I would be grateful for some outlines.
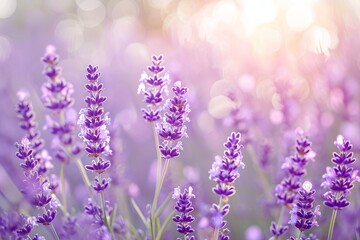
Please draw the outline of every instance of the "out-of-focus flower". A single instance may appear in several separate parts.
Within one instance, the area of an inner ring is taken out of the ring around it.
[[[305,168],[309,161],[313,161],[316,154],[311,148],[311,143],[307,137],[304,137],[302,130],[298,130],[298,137],[296,141],[296,151],[294,156],[287,158],[285,162],[281,167],[286,170],[287,175],[281,182],[281,183],[276,186],[275,191],[275,195],[279,204],[286,205],[291,205],[294,201],[300,188],[300,178],[306,174]]]
[[[61,69],[58,65],[59,61],[59,57],[56,53],[56,48],[51,45],[47,46],[45,53],[41,60],[45,63],[43,74],[46,76],[47,80],[42,87],[42,99],[45,107],[52,111],[54,114],[46,116],[46,123],[43,129],[49,129],[54,136],[52,144],[52,148],[55,150],[54,157],[62,162],[68,162],[72,156],[74,156],[80,153],[80,147],[74,140],[74,133],[76,128],[76,124],[72,116],[73,109],[70,108],[74,102],[72,95],[74,91],[72,85],[61,76]]]
[[[356,181],[360,181],[358,174],[358,170],[356,170],[351,166],[356,160],[353,156],[353,152],[350,152],[353,146],[349,140],[345,140],[343,136],[339,135],[334,143],[334,145],[339,149],[339,153],[334,152],[333,157],[331,161],[336,165],[331,168],[327,167],[327,173],[323,175],[324,182],[320,185],[330,190],[324,194],[325,200],[324,205],[331,208],[335,210],[341,210],[348,206],[350,203],[347,198]]]

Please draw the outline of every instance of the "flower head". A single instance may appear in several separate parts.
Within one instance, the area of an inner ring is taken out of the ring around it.
[[[187,189],[185,189],[182,193],[180,188],[175,188],[172,197],[174,199],[177,201],[175,207],[175,208],[178,213],[174,218],[173,216],[173,221],[177,223],[177,228],[178,232],[187,236],[192,233],[194,232],[194,230],[191,226],[190,223],[194,221],[194,217],[190,214],[194,209],[192,205],[191,199],[195,197],[193,193],[192,194],[193,190],[191,186]]]
[[[354,186],[354,182],[359,181],[358,171],[351,166],[356,160],[353,156],[353,152],[350,152],[352,145],[350,141],[346,140],[343,136],[339,135],[334,143],[334,144],[338,149],[340,153],[334,152],[333,157],[331,161],[336,165],[331,168],[327,166],[326,171],[327,171],[323,176],[324,181],[321,186],[330,190],[324,194],[325,202],[324,200],[324,205],[331,208],[335,209],[340,210],[348,206],[350,203],[347,199],[347,197]]]
[[[161,118],[162,104],[164,100],[164,95],[167,95],[168,91],[167,86],[169,82],[168,75],[162,76],[161,73],[166,69],[161,65],[163,58],[162,54],[158,56],[152,56],[152,66],[148,66],[148,71],[154,75],[149,76],[145,73],[143,73],[140,79],[140,83],[138,89],[138,93],[144,94],[144,102],[147,103],[147,107],[142,109],[144,119],[149,122],[156,122]]]
[[[309,229],[314,226],[318,226],[316,219],[317,216],[320,216],[320,210],[319,212],[320,207],[318,204],[313,210],[313,206],[315,190],[312,187],[311,182],[305,181],[302,186],[298,193],[298,197],[293,205],[293,209],[290,211],[291,217],[289,224],[293,225],[301,231],[301,232]]]

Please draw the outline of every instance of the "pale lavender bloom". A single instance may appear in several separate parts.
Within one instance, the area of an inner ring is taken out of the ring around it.
[[[179,81],[174,83],[172,90],[175,96],[167,100],[165,104],[166,112],[165,112],[161,122],[157,126],[157,130],[160,137],[163,140],[159,147],[163,158],[166,159],[171,159],[176,157],[180,155],[180,151],[183,149],[181,140],[184,136],[187,137],[187,128],[185,124],[190,121],[188,116],[190,112],[190,108],[187,100],[185,96],[188,90],[188,88],[182,86],[182,83]]]
[[[72,95],[74,91],[72,85],[61,76],[61,69],[58,65],[59,61],[59,57],[56,53],[56,48],[50,44],[47,48],[42,60],[45,64],[43,74],[46,76],[47,80],[42,86],[42,98],[45,107],[56,113],[57,119],[55,119],[47,114],[46,118],[46,122],[44,129],[48,129],[54,136],[52,144],[52,148],[55,150],[54,157],[62,162],[68,162],[71,156],[74,156],[80,153],[80,148],[77,142],[75,142],[74,135],[76,128],[76,122],[74,121],[73,114],[74,110],[70,108],[74,102]]]
[[[166,69],[161,65],[163,57],[164,56],[161,55],[157,56],[152,56],[152,64],[154,65],[148,67],[148,71],[154,75],[148,76],[145,72],[141,76],[140,83],[138,89],[138,94],[144,94],[144,102],[147,103],[147,107],[142,109],[144,119],[149,122],[155,122],[160,120],[163,107],[162,104],[164,100],[164,95],[167,95],[168,93],[167,85],[169,84],[169,76],[167,75],[162,76],[162,72]]]

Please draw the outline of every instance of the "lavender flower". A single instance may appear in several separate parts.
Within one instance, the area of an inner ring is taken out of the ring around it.
[[[107,129],[110,123],[110,119],[104,110],[103,105],[107,98],[101,95],[103,89],[103,84],[99,82],[100,74],[101,73],[97,72],[98,68],[91,65],[89,65],[87,69],[88,74],[87,75],[88,82],[85,86],[88,91],[89,95],[84,99],[87,104],[87,107],[80,110],[80,114],[78,122],[81,128],[80,136],[86,146],[85,150],[87,151],[89,156],[97,158],[90,165],[86,165],[85,168],[90,171],[97,172],[99,176],[96,176],[94,183],[92,186],[95,191],[100,192],[105,190],[109,186],[110,179],[100,179],[100,174],[106,171],[111,166],[111,162],[100,157],[102,155],[107,156],[111,155],[111,150],[109,146],[110,139],[109,132]]]
[[[50,129],[51,134],[55,135],[52,145],[55,151],[54,155],[59,161],[67,163],[70,159],[71,156],[74,156],[80,153],[80,147],[74,140],[74,134],[76,127],[76,112],[70,108],[74,102],[72,95],[74,91],[72,84],[68,83],[65,79],[61,77],[61,69],[58,65],[59,61],[59,57],[56,53],[56,48],[51,45],[47,46],[45,54],[42,59],[45,64],[43,75],[44,74],[48,81],[42,85],[42,97],[45,107],[49,109],[54,113],[53,116],[46,116],[46,124],[44,129]],[[57,115],[57,119],[53,118]]]
[[[21,144],[16,144],[18,151],[15,156],[24,161],[20,165],[24,171],[25,178],[23,188],[21,191],[24,195],[27,200],[34,206],[38,208],[42,208],[46,212],[42,215],[40,215],[35,218],[29,218],[27,224],[23,228],[19,229],[17,233],[21,235],[28,235],[32,229],[35,224],[35,222],[44,225],[50,225],[57,240],[58,238],[56,232],[52,226],[52,222],[55,218],[57,213],[56,209],[58,205],[57,201],[51,196],[52,190],[50,188],[50,184],[46,176],[41,175],[36,169],[38,163],[34,156],[30,141],[26,137],[22,139]]]
[[[241,134],[239,133],[232,132],[230,136],[224,144],[225,149],[223,157],[217,156],[215,157],[215,161],[212,166],[209,172],[209,178],[216,182],[216,186],[213,188],[213,192],[220,196],[220,205],[213,204],[211,210],[212,214],[212,218],[211,225],[215,230],[215,239],[228,239],[228,237],[225,233],[225,231],[219,233],[218,230],[224,228],[227,222],[223,220],[228,213],[230,209],[230,205],[228,204],[222,205],[228,202],[228,198],[236,193],[235,187],[232,185],[239,176],[238,168],[240,167],[244,168],[245,164],[241,161],[243,157],[241,151],[243,147],[240,143],[241,139]]]
[[[167,86],[169,82],[169,78],[168,75],[162,76],[161,77],[161,73],[165,70],[165,67],[161,66],[163,55],[157,56],[152,56],[152,64],[154,65],[148,67],[148,71],[154,75],[149,77],[145,72],[141,76],[140,83],[138,89],[138,94],[144,94],[144,102],[147,103],[147,107],[142,109],[144,119],[149,122],[154,122],[158,121],[161,117],[162,106],[161,105],[164,99],[163,97],[164,93],[166,96],[168,91]]]
[[[159,146],[161,154],[164,159],[171,159],[176,157],[180,155],[180,150],[182,150],[182,143],[180,140],[183,136],[187,137],[186,129],[187,130],[185,123],[191,121],[188,117],[190,110],[189,105],[185,96],[188,90],[186,87],[183,87],[180,81],[174,83],[172,90],[175,95],[174,97],[168,100],[165,104],[167,111],[164,115],[162,121],[158,126],[158,133],[161,139],[163,140],[161,145]]]
[[[29,94],[26,90],[22,90],[17,93],[17,94],[19,102],[17,106],[18,120],[19,118],[20,124],[20,128],[26,131],[26,138],[30,141],[35,155],[40,152],[44,144],[44,140],[40,138],[40,134],[38,130],[37,131],[37,126],[35,118],[35,114],[33,110],[32,104],[28,101],[29,95]]]
[[[73,88],[72,84],[68,83],[61,77],[61,73],[62,69],[58,65],[59,61],[59,57],[56,53],[56,48],[50,44],[46,49],[46,53],[41,60],[45,63],[45,66],[43,74],[48,78],[48,82],[44,84],[42,88],[44,104],[46,108],[56,111],[60,111],[71,106],[74,101],[71,96],[73,92]]]
[[[354,170],[351,166],[356,160],[353,156],[353,152],[349,152],[353,147],[349,140],[345,140],[343,136],[339,135],[334,143],[340,152],[338,153],[334,152],[333,157],[331,161],[336,165],[332,168],[328,167],[326,168],[327,173],[323,175],[324,182],[321,185],[321,186],[330,190],[324,194],[325,200],[324,205],[331,208],[335,210],[341,210],[348,206],[350,203],[347,199],[348,195],[350,194],[350,190],[354,187],[354,182],[360,181],[358,174],[358,170]]]
[[[285,225],[277,224],[273,221],[271,224],[270,229],[271,232],[274,237],[279,237],[285,233],[288,229],[289,227]]]
[[[302,232],[311,228],[314,226],[318,226],[316,219],[317,216],[320,216],[320,205],[316,206],[313,210],[313,206],[315,190],[312,187],[311,182],[305,181],[302,186],[298,193],[298,197],[296,201],[293,205],[293,209],[290,211],[291,217],[289,224],[293,225],[297,228]]]
[[[177,223],[177,231],[180,233],[185,235],[185,239],[194,239],[194,237],[188,235],[193,233],[194,229],[191,227],[190,223],[194,221],[194,217],[190,214],[194,209],[192,206],[191,198],[193,198],[196,196],[192,193],[193,191],[191,185],[188,189],[184,189],[183,193],[181,193],[181,191],[180,187],[174,189],[174,194],[173,192],[172,198],[176,200],[176,204],[175,208],[179,214],[174,217],[173,216],[173,221]]]
[[[43,149],[44,144],[44,140],[40,138],[40,134],[37,129],[37,125],[32,105],[28,100],[30,94],[26,90],[22,90],[17,93],[19,101],[17,108],[18,118],[20,122],[20,128],[26,132],[25,137],[29,140],[33,153],[32,153],[37,163],[37,170],[40,175],[47,173],[50,169],[54,167],[51,162],[52,158],[45,149]]]
[[[308,161],[313,161],[316,154],[311,148],[311,143],[307,137],[304,137],[302,129],[297,131],[298,137],[296,141],[296,150],[295,155],[288,158],[286,160],[282,167],[282,168],[286,170],[287,175],[281,182],[281,183],[276,186],[275,191],[275,195],[279,204],[290,206],[294,201],[296,197],[301,185],[300,180],[302,176],[306,175],[305,166],[310,162]]]
[[[298,128],[297,133],[298,137],[296,141],[296,151],[294,156],[287,158],[285,162],[281,167],[286,170],[286,175],[282,181],[275,188],[275,196],[278,203],[282,205],[282,210],[280,211],[280,215],[279,219],[282,219],[283,210],[284,206],[291,208],[298,194],[301,185],[300,181],[302,176],[306,175],[306,171],[305,168],[309,161],[313,161],[316,154],[311,148],[311,143],[307,137],[305,137],[303,131]],[[284,225],[280,222],[276,223],[272,221],[270,228],[270,230],[274,237],[276,238],[284,234],[288,230],[288,226]]]
[[[110,161],[103,158],[103,156],[107,157],[112,154],[109,144],[110,140],[109,132],[107,128],[110,124],[109,113],[105,113],[103,106],[103,104],[106,100],[106,97],[102,96],[103,84],[99,82],[100,74],[97,67],[89,65],[87,69],[87,76],[88,82],[85,86],[89,94],[85,99],[87,107],[80,110],[80,115],[78,120],[81,130],[79,136],[83,141],[85,145],[85,149],[89,157],[95,157],[91,165],[86,165],[85,168],[89,171],[96,172],[97,174],[94,179],[94,182],[91,186],[96,192],[100,194],[101,204],[101,208],[91,201],[89,203],[85,208],[85,212],[89,215],[91,215],[98,226],[96,230],[96,234],[106,234],[103,232],[104,228],[113,236],[113,229],[109,222],[108,218],[111,214],[111,210],[107,210],[108,204],[104,199],[104,190],[108,187],[111,180],[110,178],[102,178],[102,175],[111,165]]]
[[[214,193],[220,196],[223,202],[227,202],[229,197],[235,194],[236,191],[234,186],[232,185],[235,181],[240,175],[238,171],[239,166],[244,169],[245,165],[242,161],[243,156],[240,149],[244,147],[240,144],[241,134],[233,132],[230,136],[227,141],[224,145],[226,149],[223,157],[217,156],[216,155],[215,160],[209,172],[209,178],[217,183],[213,189]]]
[[[81,129],[80,137],[84,142],[86,146],[85,150],[88,152],[89,156],[98,157],[102,154],[106,156],[111,155],[111,150],[109,146],[110,139],[109,132],[107,129],[110,123],[109,113],[105,113],[103,106],[103,104],[106,100],[106,97],[102,96],[101,93],[103,90],[103,84],[99,82],[100,74],[101,73],[97,72],[98,68],[91,65],[89,65],[87,69],[88,74],[87,75],[88,82],[85,86],[88,91],[89,95],[85,98],[85,102],[87,105],[87,107],[80,110],[80,116],[78,120],[78,124],[80,125]],[[93,166],[96,171],[106,170],[108,163],[104,163],[103,165]],[[98,169],[99,166],[102,169]]]

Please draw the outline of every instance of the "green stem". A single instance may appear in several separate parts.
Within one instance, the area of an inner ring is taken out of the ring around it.
[[[302,231],[299,231],[299,234],[297,240],[301,240]]]
[[[110,233],[111,233],[112,239],[113,240],[115,239],[114,233],[112,227],[113,226],[110,226],[107,215],[106,210],[104,195],[104,192],[102,191],[100,192],[101,204],[102,208],[103,216],[104,223]],[[102,181],[100,172],[98,175],[99,177],[99,182],[101,182]]]
[[[76,160],[76,164],[78,168],[84,182],[87,188],[89,195],[93,201],[94,203],[98,203],[97,202],[92,191],[91,184],[88,177],[86,172],[84,168],[80,158],[77,158]]]
[[[153,123],[154,134],[155,144],[157,156],[157,175],[155,192],[153,200],[151,212],[153,216],[154,215],[157,207],[158,195],[160,191],[161,188],[160,183],[162,168],[162,162],[161,153],[159,147],[160,146],[159,139],[158,135],[155,129],[155,125]]]
[[[62,203],[64,210],[67,211],[67,206],[66,197],[65,188],[64,171],[65,162],[63,162],[61,163],[60,174],[60,183],[61,189]]]
[[[338,210],[336,209],[334,209],[332,213],[332,215],[329,228],[328,235],[328,240],[332,240],[333,231],[336,219],[337,213]]]

